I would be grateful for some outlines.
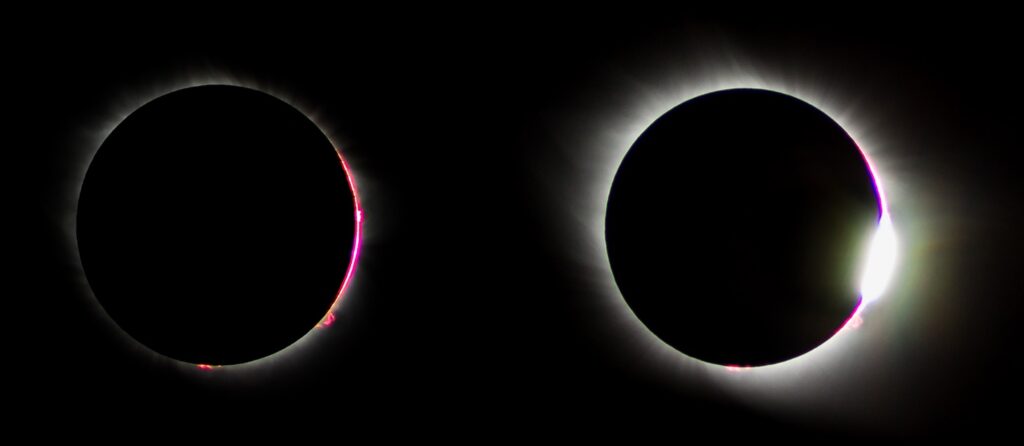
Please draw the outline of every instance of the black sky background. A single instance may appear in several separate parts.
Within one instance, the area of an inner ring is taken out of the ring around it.
[[[363,430],[388,435],[484,433],[490,437],[553,432],[575,437],[610,433],[676,435],[684,438],[800,434],[852,436],[994,433],[1013,428],[1019,399],[1020,221],[1017,169],[1021,117],[1018,66],[1021,39],[1003,14],[860,16],[694,19],[671,13],[582,15],[513,13],[464,18],[460,11],[372,17],[311,12],[270,17],[122,20],[105,23],[43,23],[9,41],[15,62],[8,68],[18,109],[10,172],[15,197],[28,200],[27,212],[13,211],[8,218],[28,223],[24,233],[11,236],[17,259],[7,318],[11,348],[9,390],[25,420],[89,420],[114,428],[135,419],[172,432],[255,419],[322,420],[318,428],[341,433]],[[653,377],[644,363],[627,363],[607,341],[617,335],[588,312],[591,296],[580,288],[548,207],[543,186],[559,167],[546,163],[576,111],[586,110],[610,78],[655,70],[659,60],[722,40],[761,63],[812,63],[877,107],[884,126],[897,126],[915,176],[923,209],[942,212],[942,244],[932,255],[936,266],[914,280],[935,281],[933,305],[910,330],[915,349],[879,391],[899,395],[897,407],[862,410],[919,410],[896,424],[863,428],[854,420],[812,421],[745,402],[714,389],[697,393]],[[354,170],[364,207],[366,240],[353,285],[334,325],[301,354],[266,368],[236,373],[183,371],[147,357],[110,328],[78,281],[64,238],[63,205],[89,150],[87,135],[119,101],[176,87],[191,74],[226,76],[273,86],[316,113],[316,118],[336,139]]]

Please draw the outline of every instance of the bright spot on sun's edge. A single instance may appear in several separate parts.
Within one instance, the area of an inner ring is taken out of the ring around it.
[[[205,75],[190,75],[186,80],[172,81],[160,86],[150,86],[135,94],[126,94],[105,119],[97,123],[95,128],[83,132],[87,134],[83,143],[91,152],[84,157],[84,163],[74,183],[72,194],[76,204],[81,188],[81,184],[95,154],[106,139],[122,121],[144,105],[159,97],[182,89],[207,85],[226,85],[247,88],[268,94],[290,105],[312,121],[332,144],[347,178],[354,202],[354,217],[356,222],[352,249],[345,275],[330,308],[323,318],[304,336],[285,348],[265,357],[243,363],[227,365],[205,364],[194,364],[168,357],[152,350],[125,334],[137,348],[141,349],[157,359],[186,366],[191,369],[204,371],[249,369],[254,366],[271,363],[276,359],[287,355],[306,344],[317,330],[331,326],[335,321],[335,316],[346,290],[350,287],[362,244],[364,216],[352,169],[341,153],[340,147],[331,136],[324,125],[316,119],[316,114],[309,111],[308,107],[299,106],[300,101],[272,86],[249,81],[243,81],[223,73],[213,73]],[[87,292],[110,323],[116,326],[99,304],[83,276],[80,262],[78,266]],[[73,258],[78,259],[77,245],[74,236],[73,223],[69,223],[68,240],[74,252]],[[69,222],[73,222],[76,205],[71,207]]]
[[[882,296],[891,278],[896,262],[897,241],[895,231],[890,217],[887,210],[879,220],[878,226],[869,246],[867,260],[862,277],[860,287],[862,299],[865,304],[870,304]]]

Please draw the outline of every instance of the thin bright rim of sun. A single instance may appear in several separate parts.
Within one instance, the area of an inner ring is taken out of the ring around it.
[[[245,80],[220,72],[198,74],[193,73],[185,79],[173,80],[134,89],[136,93],[121,95],[119,103],[110,108],[106,117],[93,122],[91,128],[81,130],[81,134],[74,144],[85,149],[68,191],[69,202],[65,207],[65,223],[68,248],[72,251],[82,288],[89,297],[100,315],[136,350],[149,356],[152,360],[182,366],[185,370],[208,371],[218,370],[229,371],[242,371],[273,364],[284,358],[289,358],[307,348],[316,333],[333,325],[347,291],[351,288],[363,241],[365,215],[351,165],[342,154],[341,147],[324,124],[311,109],[293,96],[274,86],[250,80]],[[184,89],[209,85],[222,85],[246,88],[267,94],[290,105],[312,121],[329,141],[345,174],[353,198],[355,226],[353,237],[353,244],[345,274],[334,299],[326,314],[303,336],[284,348],[264,357],[241,363],[225,365],[193,363],[169,357],[153,350],[123,332],[100,305],[86,279],[80,262],[77,244],[74,234],[74,216],[85,175],[96,153],[112,132],[129,116],[142,106],[162,96]]]

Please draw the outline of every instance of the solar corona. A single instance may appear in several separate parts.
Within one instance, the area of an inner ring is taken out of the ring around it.
[[[784,362],[815,349],[848,323],[857,320],[860,308],[880,296],[893,263],[894,237],[884,195],[867,158],[847,132],[824,112],[793,96],[764,89],[740,88],[710,92],[683,102],[657,118],[633,143],[615,174],[607,204],[605,238],[614,280],[631,311],[658,338],[687,356],[735,370]]]

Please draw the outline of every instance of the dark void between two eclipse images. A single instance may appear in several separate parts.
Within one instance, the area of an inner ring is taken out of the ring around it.
[[[104,141],[91,163],[82,186],[77,215],[77,243],[88,283],[105,312],[131,337],[156,352],[184,362],[219,365],[243,363],[268,356],[294,343],[318,324],[331,311],[350,265],[357,232],[356,201],[347,173],[334,146],[318,126],[294,107],[265,93],[240,87],[218,85],[185,88],[154,99],[127,116]]]
[[[654,335],[687,356],[719,365],[758,366],[782,362],[809,352],[829,339],[853,316],[860,303],[859,277],[883,208],[870,168],[860,149],[844,129],[822,111],[794,97],[766,90],[736,89],[716,92],[693,98],[664,114],[642,133],[625,156],[614,179],[607,206],[605,237],[613,276],[629,308]]]

